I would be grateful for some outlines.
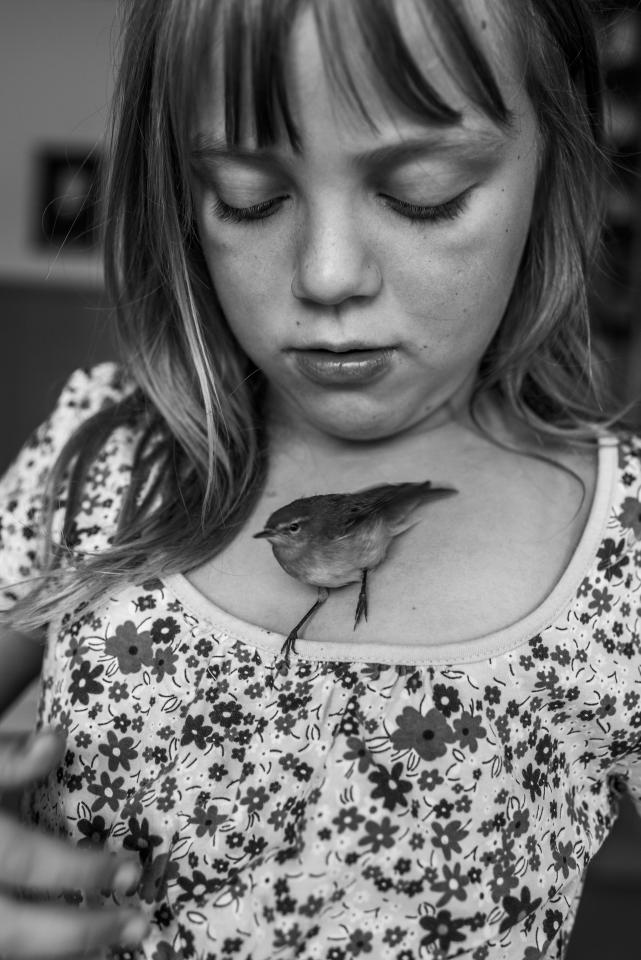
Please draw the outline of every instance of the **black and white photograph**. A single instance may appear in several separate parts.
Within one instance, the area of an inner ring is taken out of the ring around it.
[[[640,960],[641,900],[641,0],[0,0],[0,946],[3,960]]]

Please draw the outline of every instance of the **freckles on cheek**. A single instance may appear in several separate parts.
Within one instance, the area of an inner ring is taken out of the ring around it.
[[[233,227],[234,235],[229,239],[221,236],[212,231],[209,235],[205,234],[203,246],[211,277],[221,302],[230,294],[244,301],[261,296],[264,306],[266,297],[273,296],[278,286],[282,286],[285,275],[285,265],[281,262],[283,258],[275,255],[275,251],[279,249],[278,239],[269,243],[258,235],[261,228],[251,229],[240,227]]]
[[[502,188],[493,205],[493,215],[489,217],[485,225],[485,235],[489,253],[504,276],[513,282],[521,260],[523,250],[530,230],[536,180],[535,174],[525,164],[522,171],[522,180],[520,190],[518,180]]]
[[[461,258],[457,272],[457,300],[461,303],[469,303],[477,313],[484,312],[488,322],[499,322],[509,301],[518,271],[529,230],[530,219],[522,215],[521,211],[511,211],[512,215],[501,215],[481,225],[464,249],[460,250]]]
[[[460,245],[456,250],[450,249],[421,269],[406,267],[398,275],[404,314],[413,318],[413,327],[419,331],[421,351],[436,367],[442,362],[449,366],[455,357],[457,366],[465,367],[479,358],[501,321],[513,284],[510,266],[507,261],[512,255],[506,250],[483,242]]]
[[[403,264],[398,266],[393,284],[404,314],[412,318],[414,323],[425,328],[430,338],[447,339],[456,335],[456,327],[466,316],[470,307],[478,298],[478,258],[470,257],[464,252],[449,250],[411,262],[409,258]]]
[[[228,326],[243,350],[257,366],[262,367],[265,360],[272,352],[281,334],[282,319],[287,313],[283,299],[282,278],[271,259],[253,241],[249,233],[241,242],[211,244],[205,252],[211,279],[219,303]]]
[[[234,313],[245,312],[247,308],[266,286],[268,275],[259,257],[247,250],[239,251],[237,245],[215,243],[208,246],[205,250],[205,254],[211,278],[219,300],[226,314],[230,311]]]

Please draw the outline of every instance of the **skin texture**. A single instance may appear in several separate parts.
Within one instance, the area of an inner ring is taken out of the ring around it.
[[[521,86],[513,84],[508,102],[517,118],[512,130],[501,131],[467,101],[438,57],[427,52],[431,78],[450,104],[463,112],[461,124],[445,129],[393,113],[374,99],[371,106],[378,131],[338,103],[325,71],[313,21],[304,14],[293,29],[291,69],[294,112],[302,137],[302,154],[296,155],[285,141],[258,161],[247,136],[247,158],[216,151],[200,166],[195,191],[199,229],[208,266],[227,321],[244,350],[269,379],[272,417],[290,428],[351,441],[388,438],[404,430],[429,430],[450,417],[468,398],[480,360],[502,318],[513,284],[530,223],[538,160],[536,119]],[[365,386],[316,384],[299,369],[291,348],[326,346],[336,350],[350,342],[392,349],[392,362],[384,376]],[[465,193],[463,209],[441,220],[412,220],[396,201],[428,207],[446,203]],[[220,146],[222,106],[214,94],[202,109],[199,135]],[[423,152],[401,162],[355,161],[357,156],[418,141],[424,145]],[[238,211],[274,200],[264,218],[232,222],[220,202]]]

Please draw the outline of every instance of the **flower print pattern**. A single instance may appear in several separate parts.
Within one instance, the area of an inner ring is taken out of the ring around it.
[[[107,655],[117,658],[119,670],[121,674],[135,673],[141,670],[143,666],[151,666],[154,662],[154,655],[151,644],[151,632],[138,630],[133,621],[129,620],[122,624],[116,626],[113,635],[106,638],[104,648]]]
[[[422,760],[429,761],[445,755],[447,751],[447,744],[452,743],[455,738],[454,732],[441,712],[435,708],[430,709],[424,716],[413,707],[405,707],[400,715],[396,719],[399,728],[392,733],[390,738],[393,745],[397,750],[412,749]]]
[[[298,655],[286,669],[276,644],[257,644],[192,609],[173,582],[156,579],[125,588],[96,609],[68,614],[49,636],[41,686],[40,723],[60,728],[68,740],[61,766],[29,796],[26,816],[80,844],[128,850],[140,858],[144,875],[132,899],[147,913],[151,932],[137,954],[146,960],[308,960],[467,958],[474,960],[560,960],[565,954],[586,868],[611,828],[623,788],[629,790],[641,809],[641,525],[641,441],[623,436],[618,444],[619,473],[602,539],[554,622],[499,654],[468,661],[399,663],[361,660],[331,661]],[[75,423],[120,391],[115,367],[73,377],[59,409],[3,482],[2,581],[10,604],[16,580],[38,569],[37,494],[49,463]],[[78,544],[95,549],[108,542],[131,463],[133,434],[120,434],[98,457],[77,523]]]

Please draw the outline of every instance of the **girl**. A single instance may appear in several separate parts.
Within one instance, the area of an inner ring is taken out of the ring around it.
[[[598,225],[601,105],[595,41],[587,0],[298,0],[138,0],[127,15],[117,103],[106,239],[107,279],[116,307],[126,363],[74,374],[53,413],[3,481],[3,575],[8,620],[15,632],[49,624],[38,723],[65,736],[65,758],[31,795],[30,816],[42,830],[136,855],[143,873],[128,897],[123,878],[102,895],[113,930],[102,942],[132,942],[150,960],[312,958],[563,958],[588,864],[609,831],[623,786],[641,799],[641,607],[641,443],[609,433],[591,378],[584,283]],[[254,540],[273,510],[297,498],[428,478],[459,493],[426,506],[370,579],[369,618],[353,630],[354,586],[334,589],[285,660],[282,641],[316,594],[278,566],[268,545]],[[97,925],[95,880],[76,883]],[[144,918],[146,929],[122,930],[122,917]]]

